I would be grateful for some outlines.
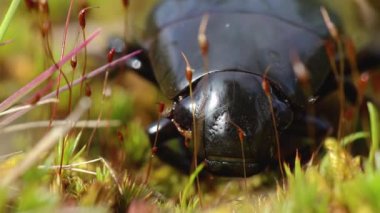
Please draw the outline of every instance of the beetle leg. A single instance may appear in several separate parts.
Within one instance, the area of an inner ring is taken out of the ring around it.
[[[181,135],[177,130],[176,126],[167,118],[161,118],[161,119],[151,124],[147,129],[151,145],[156,147],[156,155],[163,161],[168,164],[185,173],[189,173],[191,166],[191,154],[184,144],[184,139]],[[155,145],[156,134],[158,134],[157,140]]]
[[[319,148],[324,138],[329,135],[332,131],[332,126],[328,122],[318,118],[317,117],[302,113],[299,113],[294,116],[293,124],[280,135],[280,142],[281,155],[282,159],[290,163],[294,162],[295,155],[298,154],[303,162],[304,162],[310,159],[314,151]],[[311,139],[310,132],[310,128],[313,128],[313,133],[314,137]],[[297,150],[297,153],[294,151]]]
[[[144,48],[139,45],[135,43],[126,43],[123,38],[117,37],[115,37],[110,39],[109,44],[109,49],[114,48],[116,53],[116,57],[120,57],[126,54],[128,54],[138,50],[143,50],[143,52],[137,55],[126,60],[125,67],[122,67],[133,71],[140,76],[145,79],[156,85],[157,85],[157,82],[147,53],[144,49]]]

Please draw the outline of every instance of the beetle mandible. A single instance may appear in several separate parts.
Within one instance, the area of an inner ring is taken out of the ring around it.
[[[335,83],[331,81],[332,74],[324,43],[331,39],[320,11],[321,3],[317,0],[310,1],[294,0],[285,1],[279,0],[162,0],[151,13],[147,26],[149,37],[143,44],[147,54],[130,60],[129,64],[138,59],[143,65],[136,67],[130,66],[138,71],[140,75],[157,84],[165,96],[175,102],[167,116],[152,124],[147,130],[152,143],[158,129],[157,153],[158,157],[180,170],[189,172],[191,167],[191,153],[184,143],[184,134],[193,131],[193,106],[197,132],[193,139],[199,142],[198,160],[206,162],[206,170],[215,175],[228,176],[249,176],[260,172],[269,164],[276,161],[276,131],[280,139],[282,152],[294,154],[298,150],[311,148],[295,142],[308,136],[306,127],[311,126],[315,129],[316,141],[321,141],[330,128],[330,124],[315,115],[308,114],[307,108],[314,104],[315,100],[329,92]],[[295,73],[291,62],[292,52],[296,54],[309,70],[309,91],[306,93]],[[202,18],[206,13],[209,17],[206,32],[209,44],[206,70],[197,38],[199,26]],[[193,100],[189,94],[189,83],[185,75],[186,63],[181,54],[186,55],[193,70],[191,84],[193,91]],[[168,141],[178,137],[177,149],[172,147]],[[241,149],[240,144],[239,131],[244,132],[244,140]],[[262,86],[263,82],[267,83],[270,95],[267,95]],[[358,62],[360,67],[364,67],[366,62]],[[333,18],[334,22],[339,25],[339,20]]]

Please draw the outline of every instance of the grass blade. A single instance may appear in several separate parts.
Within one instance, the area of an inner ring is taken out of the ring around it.
[[[10,22],[14,15],[21,1],[22,0],[13,0],[10,5],[8,10],[0,26],[0,42],[3,39],[4,35],[6,32],[10,23]]]
[[[371,137],[369,136],[371,135],[367,132],[356,132],[351,134],[347,136],[345,136],[342,140],[342,145],[345,146],[346,146],[357,140],[367,138]]]
[[[368,102],[367,105],[369,112],[370,119],[371,137],[371,144],[369,156],[369,164],[371,165],[375,165],[373,164],[374,162],[375,154],[378,149],[379,145],[379,123],[378,118],[379,120],[378,112],[376,108],[372,103]]]
[[[200,164],[199,164],[191,175],[182,192],[180,196],[180,204],[181,208],[185,209],[186,205],[186,201],[187,201],[189,197],[190,189],[191,189],[196,178],[202,170],[203,169],[205,165],[202,163]]]

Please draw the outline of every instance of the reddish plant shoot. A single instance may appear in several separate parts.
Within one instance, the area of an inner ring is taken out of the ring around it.
[[[236,128],[238,134],[240,145],[242,158],[243,160],[243,166],[244,182],[245,190],[247,193],[247,189],[246,172],[246,163],[244,149],[244,143],[246,135],[246,134],[242,128],[234,122],[228,118],[229,122]]]
[[[72,57],[70,61],[70,64],[73,70],[75,70],[77,66],[77,59],[76,55]]]
[[[38,5],[37,0],[24,0],[25,4],[29,11],[33,11],[38,9]]]
[[[86,40],[86,35],[85,30],[86,22],[85,17],[87,9],[85,9],[87,8],[83,9],[79,12],[78,19],[79,24],[82,31],[83,40]],[[84,59],[82,71],[82,77],[85,76],[87,67],[87,48],[85,48],[84,51]],[[86,81],[82,81],[80,85],[80,91],[82,94],[83,90],[83,83]]]
[[[39,0],[38,3],[38,9],[40,13],[47,15],[49,14],[49,8],[48,1],[46,0]]]
[[[122,0],[122,2],[125,9],[126,7],[126,10],[129,6],[129,0]]]
[[[182,51],[181,53],[185,61],[186,65],[185,72],[186,78],[190,85],[191,85],[192,81],[192,77],[193,71],[188,60],[186,56]]]
[[[350,38],[346,38],[345,40],[344,38],[344,45],[346,49],[346,54],[350,63],[354,63],[352,64],[355,68],[357,67],[356,58],[357,52],[355,46],[353,42]]]
[[[92,93],[92,91],[90,86],[86,81],[85,86],[85,94],[87,97],[91,97]]]
[[[77,65],[77,56],[75,55],[71,58],[70,63],[72,70],[72,77],[70,85],[71,84],[72,86],[75,76],[75,72]]]
[[[186,70],[186,76],[187,80],[191,83],[193,71],[192,70],[190,67],[187,67]]]
[[[246,134],[245,133],[240,127],[238,128],[237,128],[239,139],[241,143],[243,143],[245,139]]]
[[[310,81],[310,74],[304,63],[300,60],[299,56],[297,53],[293,53],[291,57],[292,64],[293,66],[293,70],[298,80],[302,85],[303,87],[307,87]]]
[[[118,130],[117,133],[117,137],[119,141],[119,142],[123,143],[124,141],[124,137],[122,132]]]
[[[156,132],[155,137],[152,148],[151,149],[151,155],[149,159],[147,173],[146,172],[146,177],[144,182],[147,183],[149,179],[152,166],[153,158],[156,154],[158,150],[157,143],[158,139],[158,135],[160,126],[160,123],[158,122],[156,128]],[[165,107],[164,103],[160,102],[158,104],[158,121],[161,119],[162,113],[164,111],[164,107]]]
[[[273,107],[272,99],[271,95],[271,91],[269,83],[267,79],[267,73],[269,72],[270,68],[271,67],[267,67],[267,68],[264,72],[264,74],[262,82],[262,88],[264,92],[267,97],[271,114],[271,115],[276,142],[276,146],[278,161],[279,166],[282,178],[284,179],[284,173],[283,169],[281,153],[280,146],[279,134],[278,133],[276,119]]]
[[[84,30],[86,26],[86,16],[89,10],[93,8],[98,8],[96,7],[87,7],[85,8],[80,10],[78,17],[79,24],[82,30]]]
[[[294,72],[298,81],[300,82],[300,86],[301,86],[306,97],[312,97],[313,95],[311,83],[310,78],[310,73],[308,69],[304,63],[301,60],[297,52],[292,52],[291,55],[291,60]],[[312,124],[308,124],[307,127],[308,134],[311,139],[311,144],[315,144],[315,128]],[[315,116],[315,110],[314,105],[309,105],[307,108],[307,113],[310,115]]]
[[[340,107],[339,118],[339,122],[337,134],[337,139],[339,140],[343,137],[345,133],[343,131],[346,124],[343,120],[344,118],[345,97],[344,92],[344,77],[345,79],[344,72],[345,67],[344,59],[345,55],[344,54],[344,49],[342,40],[340,37],[338,30],[335,25],[332,21],[327,11],[323,6],[320,9],[325,25],[328,29],[330,35],[335,42],[337,46],[337,53],[339,59],[337,67],[336,60],[336,54],[331,54],[333,53],[326,49],[329,59],[329,61],[332,67],[333,72],[335,75],[338,84],[339,102]],[[354,66],[350,68],[355,68]]]
[[[334,41],[330,39],[328,40],[326,40],[325,43],[325,48],[327,55],[330,59],[330,57],[335,57],[336,51],[336,46]]]
[[[365,72],[361,74],[359,79],[358,80],[358,88],[359,94],[363,95],[368,85],[369,79],[370,77],[368,72]]]
[[[162,111],[163,112],[165,107],[164,103],[160,102],[158,104],[158,119],[159,121],[162,115]],[[157,125],[157,130],[156,134],[155,139],[152,150],[154,149],[158,149],[157,148],[156,144],[158,139],[158,135],[159,123]],[[151,153],[154,154],[157,150],[154,152]]]
[[[207,55],[208,51],[208,47],[209,47],[207,39],[205,34],[200,34],[198,38],[199,40],[199,44],[201,51],[202,55],[205,55],[203,56]]]
[[[337,50],[335,42],[332,40],[330,39],[326,41],[324,46],[325,46],[326,53],[328,57],[331,68],[332,66],[332,71],[336,79],[338,79],[338,69],[336,63],[336,54]]]
[[[47,19],[45,20],[44,20],[41,26],[40,31],[41,29],[41,34],[43,38],[47,38],[47,37],[49,34],[51,30],[51,21]]]
[[[244,178],[244,182],[245,192],[247,193],[248,191],[247,187],[247,183],[246,176],[247,178],[246,171],[246,162],[244,150],[244,142],[246,135],[244,131],[239,127],[237,129],[240,142],[241,149],[243,162],[243,168]]]
[[[70,0],[69,8],[67,14],[65,25],[63,38],[61,46],[61,54],[60,59],[61,61],[64,55],[66,44],[68,30],[71,14],[72,9],[74,1],[75,0]],[[68,107],[69,111],[71,111],[72,93],[71,87],[72,81],[70,84],[67,79],[67,78],[62,69],[61,67],[59,70],[59,75],[57,79],[56,80],[56,95],[57,99],[59,96],[59,89],[61,82],[61,77],[64,77],[69,87],[69,102]],[[52,109],[51,116],[51,121],[54,117],[56,112],[57,105],[55,104],[54,104]],[[73,70],[72,76],[72,80],[73,82],[75,72]],[[72,67],[73,67],[73,62],[70,62]],[[73,59],[74,55],[71,59],[72,61]],[[75,70],[75,68],[72,69]]]
[[[192,135],[195,136],[197,135],[197,130],[195,116],[195,104],[193,98],[192,78],[193,73],[193,69],[192,69],[188,60],[186,56],[182,51],[181,53],[186,64],[185,72],[186,78],[189,84],[189,92],[190,98],[193,104],[192,105],[192,116],[193,124]],[[193,163],[194,169],[197,168],[198,164],[197,160],[198,150],[198,146],[197,142],[196,137],[192,137],[193,139],[194,148],[193,153]],[[199,177],[197,176],[196,178],[197,188],[200,205],[201,207],[202,205],[202,197],[200,187]]]
[[[360,92],[359,86],[360,80],[360,72],[359,72],[356,58],[357,52],[354,44],[352,40],[353,39],[347,38],[344,39],[344,44],[346,55],[347,58],[350,65],[352,75],[354,83],[356,83],[355,85],[356,87],[359,91]],[[361,101],[360,99],[359,101]]]
[[[198,38],[198,42],[201,52],[202,56],[204,57],[206,56],[208,52],[209,46],[206,34],[207,25],[209,16],[207,14],[203,16],[201,22],[199,29]]]
[[[115,48],[112,48],[108,53],[107,55],[108,63],[111,63],[113,61],[115,53]]]
[[[151,152],[151,153],[153,156],[156,155],[157,151],[158,151],[158,147],[156,146],[154,147],[152,147]]]
[[[94,7],[88,7],[81,10],[80,11],[78,16],[78,20],[80,27],[82,31],[83,40],[86,40],[86,35],[85,31],[86,23],[86,16],[89,9],[96,8]],[[84,77],[86,73],[87,65],[87,49],[85,46],[84,53],[84,58],[82,72],[82,77]],[[81,82],[80,88],[81,94],[83,91],[83,82]]]
[[[41,98],[41,93],[37,92],[30,100],[31,101],[27,101],[32,105],[33,105],[37,103]]]
[[[266,95],[266,96],[270,96],[270,87],[268,82],[266,78],[266,76],[264,76],[262,83],[262,87]]]
[[[325,7],[321,7],[320,10],[324,21],[326,26],[327,27],[330,34],[334,40],[338,41],[339,40],[339,36],[338,31],[334,23],[332,22],[330,17]]]
[[[87,8],[80,10],[78,17],[79,23],[80,26],[82,30],[85,29],[86,25],[86,16]]]
[[[159,102],[158,104],[159,108],[159,113],[162,114],[165,108],[165,104],[163,102]]]

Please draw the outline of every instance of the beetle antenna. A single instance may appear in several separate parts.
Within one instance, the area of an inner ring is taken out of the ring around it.
[[[273,108],[273,105],[271,95],[271,91],[269,83],[267,79],[267,73],[269,72],[270,68],[270,66],[268,66],[264,72],[262,84],[262,89],[264,90],[265,94],[267,97],[270,109],[271,116],[272,120],[273,127],[275,134],[276,145],[278,161],[282,178],[284,181],[284,173],[282,163],[282,159],[280,149],[280,145],[279,136],[277,128],[277,125]]]
[[[186,64],[186,71],[185,69],[186,78],[189,84],[189,89],[190,97],[192,104],[191,103],[192,112],[193,126],[192,135],[194,147],[193,156],[194,170],[197,168],[198,164],[197,160],[198,152],[198,146],[196,138],[197,136],[197,130],[195,118],[195,104],[193,96],[192,81],[193,69],[192,69],[188,60],[186,56],[183,52],[181,52]],[[198,195],[199,197],[200,206],[202,207],[202,196],[200,186],[199,176],[197,174],[196,178]]]

